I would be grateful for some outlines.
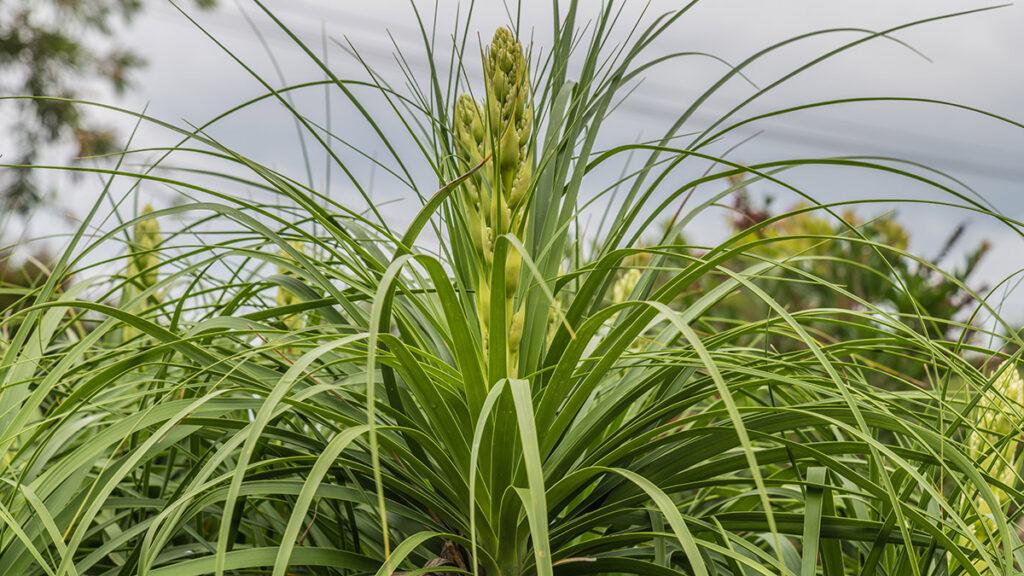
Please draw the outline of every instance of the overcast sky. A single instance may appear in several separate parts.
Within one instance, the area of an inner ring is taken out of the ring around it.
[[[823,63],[771,92],[744,114],[825,99],[864,96],[918,96],[956,101],[1020,120],[1024,119],[1024,4],[925,24],[893,35],[920,53],[891,40],[878,39]],[[734,159],[746,162],[782,157],[863,154],[894,156],[921,161],[960,177],[1007,215],[1024,219],[1024,131],[973,115],[932,106],[875,103],[810,112],[756,125],[736,138],[761,133],[734,153]],[[708,52],[734,64],[766,46],[795,35],[825,28],[885,29],[924,18],[988,5],[977,2],[930,0],[860,0],[822,2],[818,0],[704,0],[652,48],[651,56],[684,50]],[[146,14],[124,33],[123,42],[137,49],[149,62],[136,87],[119,104],[171,121],[198,123],[265,90],[169,3],[151,0]],[[334,43],[350,40],[376,69],[396,79],[388,30],[416,67],[422,63],[416,24],[408,1],[347,2],[318,0],[270,0],[265,3],[317,51],[326,35],[329,61],[339,76],[362,77],[360,67]],[[656,69],[614,118],[604,139],[621,143],[658,136],[668,123],[726,69],[720,63],[694,59]],[[952,228],[970,220],[965,246],[987,237],[995,245],[982,272],[990,283],[1024,267],[1023,241],[991,221],[944,209],[893,206],[913,234],[913,249],[931,255]],[[277,104],[267,104],[218,127],[210,133],[256,159],[305,180],[305,167],[293,124]],[[791,181],[824,202],[849,197],[936,197],[936,193],[891,177],[868,176],[848,170],[820,169],[792,174]],[[263,46],[231,0],[212,13],[197,12],[185,1],[189,13],[264,77],[280,85]],[[763,87],[795,67],[864,33],[849,31],[815,37],[789,46],[749,68],[750,81]],[[253,4],[238,0],[241,7],[256,20],[290,84],[323,77]],[[395,180],[379,175],[373,193],[399,228],[415,212],[416,200]],[[550,35],[550,2],[525,0],[521,34],[546,52]],[[381,155],[386,151],[335,97],[334,127],[368,152]],[[694,130],[751,94],[751,86],[734,81],[708,104],[692,125]],[[486,41],[495,26],[509,22],[502,2],[477,2],[474,27]],[[724,213],[716,212],[695,223],[688,234],[701,243],[720,238]],[[295,102],[313,117],[323,119],[323,92],[299,94]],[[441,2],[438,12],[441,29],[454,18],[457,2]],[[77,212],[86,209],[90,196],[77,188],[66,204]],[[626,0],[623,21],[639,17],[647,2]],[[679,2],[653,1],[647,11],[653,15],[678,6]],[[335,176],[331,190],[339,197],[356,196]],[[314,159],[314,183],[323,186],[322,154]],[[147,132],[144,137],[171,144],[167,133]],[[147,190],[158,202],[166,200],[166,191]],[[416,2],[429,18],[434,3]],[[783,206],[795,201],[778,193]],[[1009,316],[1024,320],[1024,314],[1008,311]]]

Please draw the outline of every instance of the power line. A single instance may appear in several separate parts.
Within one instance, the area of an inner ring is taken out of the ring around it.
[[[919,147],[911,151],[903,147],[880,144],[878,140],[885,140],[887,135],[899,134],[901,138],[924,142],[930,140],[934,148],[950,148],[949,143],[937,138],[912,132],[878,128],[878,136],[872,136],[866,129],[863,136],[837,136],[836,133],[850,133],[850,130],[835,130],[827,134],[815,129],[793,123],[771,122],[763,128],[755,124],[749,124],[738,129],[743,133],[750,134],[758,131],[762,138],[807,147],[821,147],[840,150],[855,146],[875,154],[918,162],[936,168],[940,167],[951,171],[974,174],[1000,180],[1024,182],[1024,170],[1010,168],[1009,158],[1006,163],[986,162],[945,154],[923,153]],[[632,107],[631,112],[656,118],[664,118],[667,114],[678,113],[680,109],[667,103],[662,99],[640,96],[645,105]],[[832,119],[829,123],[833,123],[841,128],[844,121]]]

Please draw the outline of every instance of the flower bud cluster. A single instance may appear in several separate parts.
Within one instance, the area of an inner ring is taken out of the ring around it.
[[[1024,423],[1024,382],[1015,366],[1003,366],[998,369],[1001,373],[993,384],[992,389],[976,406],[977,424],[967,440],[967,452],[980,468],[1005,485],[1012,486],[1017,485],[1018,469],[1016,454],[1020,441],[1021,428]],[[988,504],[979,498],[976,505],[981,520],[977,528],[979,537],[984,534],[984,524],[994,531],[995,524],[991,518],[992,512]],[[993,486],[992,490],[1002,507],[1007,508],[1010,498],[1004,489]]]
[[[468,171],[488,159],[485,165],[464,182],[461,201],[473,246],[482,265],[477,288],[477,304],[486,347],[489,340],[491,299],[497,295],[505,300],[507,325],[500,328],[507,331],[510,366],[517,362],[523,322],[522,311],[514,312],[513,301],[520,282],[522,262],[520,253],[514,249],[508,250],[504,266],[505,294],[491,295],[490,280],[494,257],[494,240],[508,233],[522,240],[525,236],[527,200],[532,182],[533,158],[530,142],[533,128],[533,111],[528,71],[529,63],[521,44],[507,28],[498,28],[485,57],[484,68],[486,99],[482,106],[469,95],[463,94],[457,100],[454,113],[455,142],[461,170]]]
[[[142,211],[143,218],[138,221],[134,227],[129,266],[129,275],[133,283],[142,291],[149,289],[157,284],[159,267],[160,262],[158,248],[162,241],[162,237],[158,220],[152,217],[144,218],[154,211],[152,205],[146,204]]]
[[[129,247],[127,270],[127,283],[124,295],[126,303],[132,300],[132,295],[147,291],[157,285],[159,278],[159,271],[160,263],[159,248],[163,240],[158,220],[153,217],[148,217],[154,210],[151,204],[146,203],[141,213],[141,218],[135,223]],[[125,342],[139,336],[139,331],[131,325],[124,325],[122,332],[122,337]],[[160,299],[159,295],[154,293],[149,295],[146,300],[151,303],[158,303]]]
[[[487,84],[487,111],[493,139],[496,143],[495,158],[503,196],[509,208],[515,213],[526,198],[532,176],[532,162],[527,161],[533,118],[528,71],[528,62],[521,45],[507,28],[502,27],[496,31],[485,61],[485,80]]]

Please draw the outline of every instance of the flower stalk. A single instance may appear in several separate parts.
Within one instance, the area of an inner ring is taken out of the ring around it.
[[[146,203],[142,211],[142,218],[134,225],[132,248],[129,265],[129,276],[141,292],[145,291],[156,285],[158,280],[159,261],[158,247],[162,241],[162,236],[158,220],[152,217],[148,217],[154,210],[151,204]]]
[[[144,294],[158,284],[160,260],[158,249],[163,240],[158,219],[149,216],[155,209],[148,203],[142,208],[141,217],[134,226],[129,251],[127,271],[128,283],[125,290],[123,301],[128,304],[136,294]],[[123,338],[126,342],[139,334],[138,330],[129,325],[124,325]],[[145,301],[157,305],[160,301],[160,295],[154,292],[146,297]]]

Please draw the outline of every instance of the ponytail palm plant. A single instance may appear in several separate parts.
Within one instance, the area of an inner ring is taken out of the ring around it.
[[[977,317],[1000,319],[981,294],[971,318],[931,317],[923,306],[893,312],[826,274],[857,263],[820,247],[844,245],[875,253],[875,275],[915,302],[895,263],[922,260],[839,216],[864,200],[821,204],[786,180],[790,171],[845,166],[930,185],[935,203],[983,214],[1017,232],[1021,224],[992,210],[957,184],[911,164],[876,158],[786,158],[746,166],[729,159],[719,145],[748,123],[809,108],[877,100],[899,105],[933,105],[1024,128],[1010,119],[939,100],[870,97],[809,103],[749,116],[746,106],[783,82],[830,57],[901,30],[866,31],[758,90],[727,114],[692,132],[701,104],[765,55],[806,37],[851,31],[824,30],[773,45],[726,71],[651,142],[606,146],[603,125],[638,78],[694,51],[651,56],[652,43],[670,31],[694,5],[627,26],[617,4],[602,5],[587,26],[579,4],[555,5],[549,46],[524,43],[524,31],[503,27],[477,52],[468,18],[454,25],[450,59],[420,18],[429,77],[400,91],[369,65],[364,80],[342,78],[258,0],[257,5],[322,71],[326,80],[276,88],[231,53],[267,92],[199,126],[179,126],[127,110],[122,113],[179,135],[157,160],[138,169],[131,146],[106,164],[67,168],[102,175],[106,186],[44,285],[29,289],[4,318],[0,398],[0,566],[9,574],[183,576],[206,574],[644,574],[741,575],[1012,574],[1023,565],[1016,524],[1021,498],[1015,456],[1022,412],[1015,358],[986,348]],[[279,103],[367,205],[334,199],[320,188],[255,161],[209,134],[216,122],[267,101]],[[803,196],[798,209],[754,224],[713,247],[684,241],[687,224],[753,181]],[[291,94],[325,86],[341,95],[387,150],[379,160],[295,107]],[[352,165],[369,161],[409,188],[419,210],[405,227],[387,218]],[[142,183],[175,191],[189,202],[119,220],[101,215]],[[830,218],[844,227],[796,238],[816,250],[767,250],[795,238],[757,231],[807,212]],[[779,285],[833,292],[851,305],[843,308],[797,308],[773,295]],[[583,219],[602,210],[607,225],[589,236]],[[370,102],[393,111],[399,128],[389,131]],[[632,154],[642,160],[613,180],[605,175]],[[727,315],[737,294],[752,303],[741,319]],[[706,200],[687,202],[698,186],[715,190]],[[652,237],[653,224],[669,219],[668,232]],[[417,177],[416,162],[433,176]]]

